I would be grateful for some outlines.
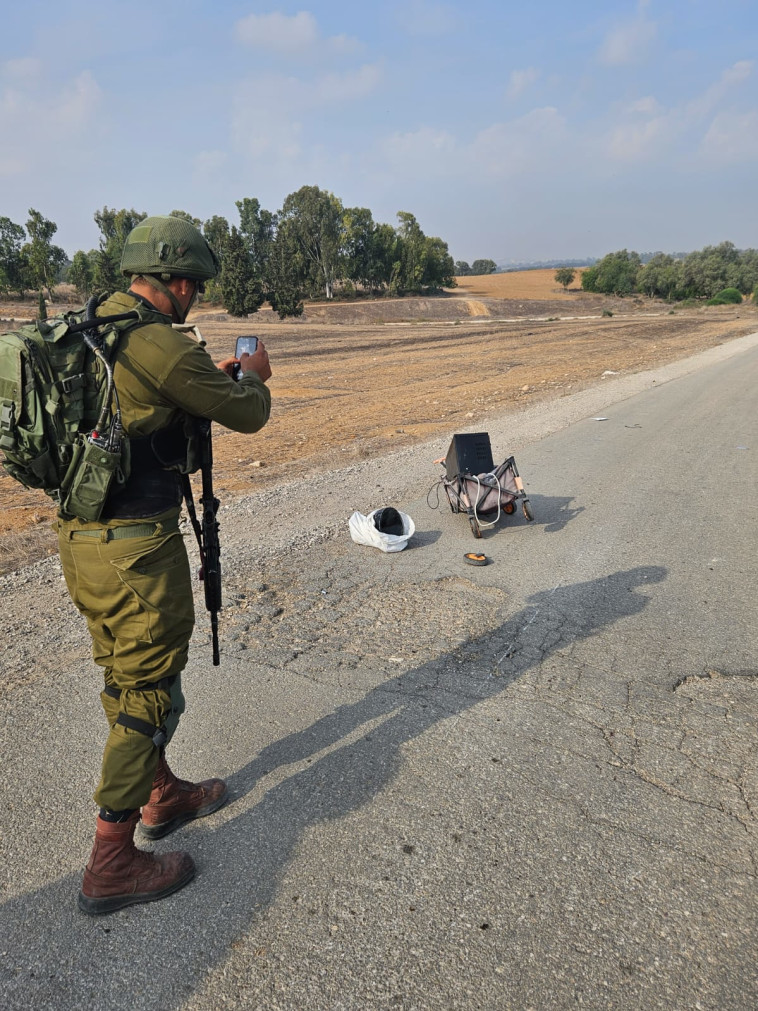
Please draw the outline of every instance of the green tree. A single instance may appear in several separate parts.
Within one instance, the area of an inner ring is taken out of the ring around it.
[[[327,299],[332,299],[335,281],[341,277],[340,257],[343,238],[343,208],[340,200],[330,193],[315,186],[305,186],[286,197],[278,217],[279,227],[285,226],[288,244],[293,244],[296,254],[293,266],[300,268],[302,278],[311,293],[323,292]]]
[[[422,284],[424,288],[436,290],[443,288],[456,286],[454,262],[448,251],[448,244],[438,237],[425,237],[424,246],[424,271],[422,279]]]
[[[219,259],[222,270],[230,235],[229,223],[225,217],[215,215],[204,223],[202,232]],[[222,301],[220,282],[221,278],[217,277],[206,282],[203,301],[214,303]]]
[[[255,275],[250,257],[244,239],[236,227],[232,226],[226,248],[220,276],[220,291],[226,311],[231,315],[237,317],[246,316],[257,311],[264,301],[263,285]]]
[[[597,286],[598,270],[596,265],[583,270],[581,277],[581,286],[583,291],[593,292],[597,291],[596,284]]]
[[[296,237],[290,234],[290,224],[285,222],[280,224],[272,247],[268,265],[268,297],[272,307],[281,319],[300,316],[303,312],[303,274],[297,265],[298,253],[298,245]]]
[[[202,229],[204,236],[215,252],[221,261],[230,236],[230,229],[228,221],[225,217],[215,215],[203,224]]]
[[[366,208],[346,208],[343,214],[343,239],[341,253],[344,276],[351,281],[368,288],[375,279],[374,260],[375,253],[374,238],[376,227],[370,210]]]
[[[393,293],[418,293],[426,289],[436,289],[455,286],[455,263],[449,254],[447,244],[441,238],[425,236],[414,215],[407,212],[399,212],[397,259],[393,268],[393,277],[390,287]]]
[[[89,255],[80,249],[74,255],[68,275],[68,281],[75,287],[78,294],[83,300],[88,299],[92,291],[93,279],[93,270]]]
[[[399,222],[397,232],[400,240],[399,249],[400,274],[397,286],[400,292],[408,292],[415,293],[421,291],[425,265],[425,236],[413,214],[401,211],[397,215]]]
[[[202,223],[201,219],[195,217],[183,210],[171,210],[170,216],[178,217],[194,225],[198,229],[202,229]]]
[[[496,262],[490,259],[475,259],[471,266],[471,271],[472,275],[485,275],[493,273],[496,271]]]
[[[750,296],[758,282],[758,250],[752,249],[748,249],[741,252],[739,266],[734,284],[743,295]]]
[[[455,270],[456,276],[467,276],[471,275],[472,271],[471,266],[465,261],[455,261]]]
[[[264,284],[265,288],[269,260],[276,230],[276,216],[267,210],[262,208],[257,198],[244,198],[236,202],[240,218],[239,230],[245,241],[255,274]]]
[[[47,320],[47,309],[45,300],[44,295],[41,288],[38,295],[38,309],[37,318],[40,320]]]
[[[685,257],[682,267],[684,291],[687,297],[712,297],[725,288],[734,287],[744,294],[748,294],[758,279],[758,266],[754,249],[740,254],[732,242],[723,242],[716,246],[708,246]]]
[[[138,212],[133,209],[112,209],[105,206],[102,210],[95,212],[94,219],[101,233],[100,246],[101,254],[92,265],[93,269],[93,289],[101,293],[128,289],[130,281],[120,273],[120,264],[125,240],[132,228],[147,216],[144,212]]]
[[[16,291],[22,299],[28,286],[28,262],[23,247],[25,236],[24,228],[7,217],[0,217],[0,292],[5,294]]]
[[[111,293],[118,290],[125,291],[129,288],[130,281],[121,274],[117,264],[105,249],[99,248],[90,258],[92,273],[92,292],[98,294]]]
[[[398,237],[392,226],[374,222],[371,212],[368,208],[347,208],[343,215],[343,238],[341,250],[341,266],[344,277],[374,293],[383,290],[389,286],[398,246]]]
[[[391,287],[394,274],[399,268],[399,251],[400,241],[396,230],[392,225],[385,223],[377,224],[372,235],[372,249],[371,272],[368,280],[370,291],[380,291]]]
[[[28,262],[28,279],[38,289],[46,288],[50,301],[53,301],[52,289],[58,279],[59,274],[67,259],[65,252],[62,248],[52,243],[52,238],[57,230],[57,225],[34,209],[30,208],[26,228],[30,241],[22,248]]]
[[[682,262],[667,254],[657,253],[644,265],[639,273],[637,283],[639,290],[649,296],[670,300],[676,297],[682,286],[683,275],[682,270]]]
[[[556,270],[554,278],[557,283],[561,284],[565,291],[568,289],[569,285],[573,282],[577,272],[572,268],[564,267]]]
[[[583,272],[582,277],[582,290],[607,294],[626,295],[636,291],[637,276],[641,267],[641,262],[638,254],[624,249],[605,256],[593,267]]]

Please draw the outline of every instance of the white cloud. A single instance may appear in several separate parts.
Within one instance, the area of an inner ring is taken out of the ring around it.
[[[384,164],[399,178],[425,178],[431,180],[446,177],[459,177],[471,186],[484,179],[505,179],[538,170],[564,150],[567,141],[566,122],[553,107],[532,110],[526,116],[504,123],[496,123],[481,131],[469,143],[463,142],[447,131],[426,127],[410,133],[392,135],[382,142],[376,154],[379,164]]]
[[[752,111],[746,113],[724,112],[716,115],[702,141],[700,152],[706,161],[720,165],[755,164],[758,160],[758,112]]]
[[[235,27],[235,33],[239,41],[252,47],[263,49],[283,55],[301,56],[306,54],[317,55],[335,55],[352,53],[361,48],[361,43],[345,35],[340,35],[324,38],[320,34],[316,19],[310,12],[302,11],[294,15],[290,16],[277,12],[266,14],[252,14],[238,21]]]
[[[265,75],[248,81],[235,88],[232,115],[232,132],[234,145],[254,160],[264,157],[272,157],[280,161],[292,161],[302,155],[303,119],[324,110],[330,111],[336,106],[361,100],[376,90],[381,78],[378,66],[367,64],[353,71],[323,74],[311,80],[276,74]]]
[[[31,80],[40,76],[44,69],[42,61],[36,58],[27,57],[7,61],[2,66],[2,73],[4,77],[18,81]]]
[[[549,160],[566,152],[568,139],[566,121],[554,107],[544,107],[533,110],[521,118],[505,123],[494,124],[480,133],[475,139],[468,153],[471,164],[470,171],[478,171],[487,175],[509,177],[541,168]]]
[[[687,114],[692,118],[707,116],[727,95],[734,88],[752,76],[754,65],[752,61],[743,60],[734,64],[723,72],[719,80],[713,84],[701,95],[687,105]]]
[[[381,74],[378,66],[367,64],[354,71],[327,74],[312,83],[303,84],[301,107],[307,104],[314,107],[324,106],[336,102],[355,101],[366,97],[375,91],[381,79]]]
[[[453,167],[459,156],[458,145],[453,135],[445,131],[427,127],[423,127],[416,131],[394,134],[386,138],[381,145],[384,158],[392,165],[400,169],[404,167],[413,171],[425,172],[430,165],[436,165],[438,169],[444,171]]]
[[[726,109],[716,110],[727,101],[732,90],[748,79],[753,74],[754,64],[749,61],[739,61],[724,71],[716,82],[706,88],[703,93],[680,105],[666,109],[652,96],[641,98],[621,109],[618,114],[619,120],[610,131],[606,139],[605,152],[612,160],[626,162],[650,161],[674,150],[695,150],[707,160],[733,161],[751,157],[749,153],[754,145],[749,137],[740,139],[738,135],[741,124],[747,129],[755,114],[742,115]],[[714,115],[705,135],[700,136],[705,125]],[[720,143],[724,146],[720,157],[717,148]]]
[[[608,152],[613,159],[626,162],[644,160],[660,153],[660,148],[665,141],[671,139],[671,132],[669,128],[669,119],[665,115],[653,118],[643,123],[631,123],[616,127],[611,133],[608,143]]]
[[[65,90],[49,111],[58,127],[66,131],[78,131],[84,129],[91,120],[101,99],[101,90],[89,71],[82,71]]]
[[[195,177],[200,181],[214,180],[220,170],[224,168],[228,160],[228,153],[218,150],[198,151],[194,156],[192,162]]]
[[[630,103],[627,107],[627,111],[631,114],[635,114],[655,116],[659,115],[663,110],[659,102],[652,96],[645,96]]]
[[[14,152],[3,159],[0,172],[6,176],[24,171],[38,160],[39,135],[43,134],[48,144],[59,142],[62,146],[60,150],[76,146],[78,140],[88,129],[101,102],[101,89],[89,71],[83,71],[55,93],[48,81],[36,79],[26,87],[17,84],[4,88],[0,94],[0,135],[12,139]]]
[[[510,75],[509,82],[506,91],[506,97],[513,100],[534,84],[541,74],[536,68],[530,67],[529,68],[518,70],[513,70]]]
[[[609,66],[619,66],[637,64],[646,58],[657,35],[657,24],[645,18],[644,10],[647,4],[640,3],[637,18],[619,24],[608,33],[601,46],[599,53],[600,61]]]

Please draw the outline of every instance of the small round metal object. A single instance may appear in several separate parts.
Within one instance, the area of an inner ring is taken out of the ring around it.
[[[464,554],[464,561],[468,564],[476,566],[482,566],[487,565],[489,560],[486,555],[472,552]]]

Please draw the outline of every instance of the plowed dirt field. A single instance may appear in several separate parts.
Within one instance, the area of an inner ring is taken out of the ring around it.
[[[758,329],[758,310],[755,306],[682,308],[644,299],[616,299],[563,290],[555,284],[553,269],[459,279],[459,287],[437,297],[309,304],[302,319],[280,321],[268,308],[243,321],[203,307],[193,315],[215,360],[232,354],[236,335],[256,333],[267,345],[273,369],[271,421],[259,435],[245,436],[216,428],[214,441],[215,479],[219,497],[241,496],[278,482],[303,478],[317,468],[331,467],[474,426],[486,428],[486,417],[602,382],[604,374],[640,371],[691,354]],[[2,472],[0,476],[0,573],[8,571],[56,550],[50,524],[55,513],[44,494],[26,490]],[[19,303],[1,303],[0,326],[10,330],[9,317],[22,318]]]

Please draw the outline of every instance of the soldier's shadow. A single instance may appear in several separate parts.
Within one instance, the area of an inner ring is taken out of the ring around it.
[[[161,850],[186,845],[198,859],[201,873],[192,885],[166,901],[129,908],[106,918],[91,919],[75,912],[73,900],[81,879],[72,875],[36,892],[8,902],[0,910],[0,927],[4,957],[0,971],[0,992],[4,1009],[58,1006],[96,1007],[117,1006],[125,977],[131,992],[143,994],[142,1008],[180,1008],[208,971],[226,958],[232,941],[246,932],[276,895],[282,873],[307,827],[351,813],[372,800],[392,781],[402,762],[401,747],[444,719],[500,694],[516,679],[553,653],[645,608],[649,598],[636,591],[665,577],[665,568],[650,566],[619,572],[608,577],[535,594],[524,609],[497,628],[429,662],[380,684],[355,703],[343,705],[311,726],[271,744],[229,779],[231,789],[238,802],[279,768],[305,762],[306,766],[273,785],[257,804],[215,828],[201,822],[161,843]],[[98,973],[97,1000],[82,1001],[82,980],[89,978],[99,957],[109,969]],[[110,932],[123,938],[123,945],[110,942]]]

